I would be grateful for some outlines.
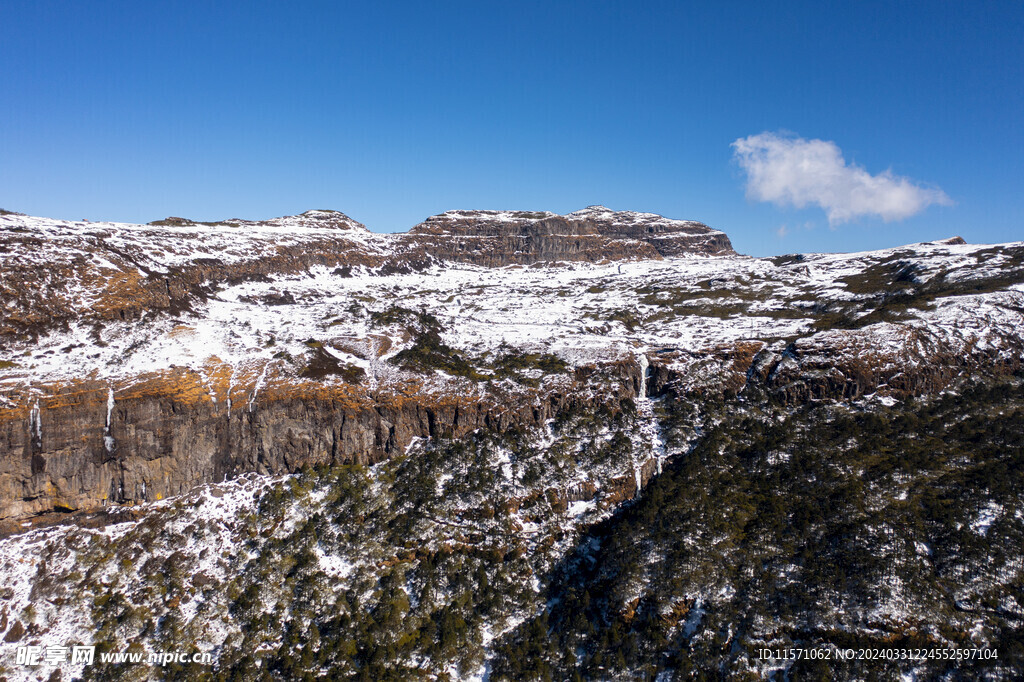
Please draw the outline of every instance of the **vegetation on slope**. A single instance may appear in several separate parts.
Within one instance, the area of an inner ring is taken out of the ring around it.
[[[494,354],[475,356],[456,349],[445,343],[442,337],[444,329],[436,317],[424,311],[416,311],[398,306],[392,306],[383,311],[371,313],[371,322],[377,326],[397,325],[411,337],[412,343],[390,359],[391,363],[403,369],[424,373],[438,370],[450,375],[464,377],[477,381],[510,379],[519,383],[532,386],[537,386],[541,375],[564,373],[569,368],[565,361],[550,353],[526,353],[503,344]]]
[[[735,404],[686,457],[679,458],[645,490],[640,500],[601,524],[559,568],[547,592],[549,607],[500,644],[492,679],[651,679],[666,670],[672,679],[708,678],[751,679],[788,662],[757,660],[760,647],[926,648],[975,647],[983,640],[998,651],[999,660],[963,662],[790,661],[793,679],[887,679],[915,667],[926,678],[949,672],[1004,679],[1024,675],[1024,611],[1017,601],[1024,588],[1024,518],[1024,385],[1019,377],[1009,382],[978,383],[934,401],[863,410],[828,404],[808,405],[792,411]]]

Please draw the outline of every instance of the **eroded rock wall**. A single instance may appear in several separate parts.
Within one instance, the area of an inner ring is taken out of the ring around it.
[[[377,462],[405,451],[414,439],[457,438],[481,429],[503,432],[538,428],[567,411],[586,411],[599,402],[621,411],[624,399],[634,400],[640,385],[638,365],[620,362],[562,377],[545,388],[508,394],[474,393],[453,386],[449,393],[380,390],[374,394],[343,384],[321,385],[306,380],[281,381],[256,394],[253,383],[234,385],[230,409],[226,395],[209,389],[198,374],[184,369],[133,386],[113,387],[101,382],[82,382],[60,388],[0,413],[0,520],[47,512],[92,509],[112,503],[152,501],[183,493],[196,485],[219,481],[247,472],[273,475],[294,472],[307,465]],[[114,393],[113,407],[107,410],[112,389]]]

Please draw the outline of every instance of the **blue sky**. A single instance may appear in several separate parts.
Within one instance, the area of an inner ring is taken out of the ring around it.
[[[0,208],[53,217],[144,222],[172,215],[203,219],[272,217],[315,208],[337,208],[378,231],[402,231],[430,215],[452,208],[516,208],[565,212],[593,204],[701,220],[730,234],[738,250],[755,255],[876,248],[961,234],[971,242],[1024,240],[1024,6],[1019,2],[525,2],[60,2],[5,0],[0,6]],[[760,158],[738,158],[734,141],[752,138],[784,145],[760,148]],[[899,183],[921,202],[880,210]],[[809,149],[825,151],[825,166],[801,166]]]

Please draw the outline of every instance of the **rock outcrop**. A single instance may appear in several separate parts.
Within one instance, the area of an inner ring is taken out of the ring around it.
[[[658,258],[688,254],[722,255],[735,254],[727,235],[698,222],[673,220],[651,213],[616,212],[601,206],[592,206],[563,216],[549,212],[460,210],[433,216],[410,230],[403,238],[403,244],[415,251],[432,254],[445,260],[469,262],[485,266],[524,265],[549,261],[589,261]]]
[[[331,384],[285,376],[237,377],[230,385],[181,368],[114,386],[99,381],[83,381],[50,390],[43,398],[25,399],[19,408],[0,411],[0,521],[53,511],[93,510],[107,505],[152,501],[183,493],[196,485],[225,480],[246,472],[274,475],[295,472],[309,465],[371,464],[401,453],[416,439],[459,438],[481,429],[499,432],[534,430],[566,413],[592,410],[598,401],[614,412],[623,410],[622,401],[635,401],[641,380],[636,364],[618,362],[558,377],[541,388],[517,393],[476,391],[466,383],[453,382],[446,392],[418,390],[416,386],[394,386],[375,392],[344,384]]]

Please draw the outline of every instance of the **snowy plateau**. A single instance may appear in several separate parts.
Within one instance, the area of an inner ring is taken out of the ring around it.
[[[400,234],[377,234],[336,210],[260,221],[170,218],[147,225],[58,220],[0,213],[0,679],[364,680],[1021,679],[1024,667],[1024,243],[974,245],[955,238],[870,252],[753,258],[737,254],[724,233],[697,222],[594,206],[564,215],[540,211],[447,211]],[[214,664],[17,663],[17,648],[96,644],[98,652],[210,651]],[[764,651],[815,651],[809,656],[765,656]],[[842,659],[847,650],[891,653]]]

